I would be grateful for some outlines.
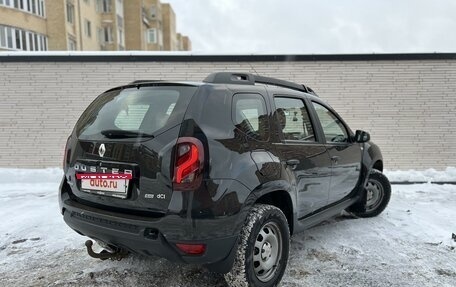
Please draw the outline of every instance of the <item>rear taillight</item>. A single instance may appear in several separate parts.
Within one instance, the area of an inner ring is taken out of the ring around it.
[[[204,149],[202,143],[198,139],[191,137],[183,137],[178,139],[175,152],[174,178],[173,176],[174,189],[179,190],[190,190],[199,187],[202,177],[202,172],[204,160]]]

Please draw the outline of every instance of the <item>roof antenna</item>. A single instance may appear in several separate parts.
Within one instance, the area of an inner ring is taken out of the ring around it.
[[[256,71],[251,62],[249,62],[249,64],[251,68],[255,73],[256,75],[260,76],[258,72]]]

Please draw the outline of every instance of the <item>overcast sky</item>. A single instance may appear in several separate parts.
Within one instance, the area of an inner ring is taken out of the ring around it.
[[[310,1],[304,0],[162,0],[171,3],[176,14],[178,31],[190,36],[193,46],[193,51],[207,53],[368,53],[421,52],[456,52],[456,0],[316,0]]]

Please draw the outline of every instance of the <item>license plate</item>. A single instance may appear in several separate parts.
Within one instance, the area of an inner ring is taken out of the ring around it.
[[[126,176],[120,175],[76,175],[81,181],[81,190],[85,192],[95,193],[97,194],[118,197],[122,198],[126,198],[128,190],[129,180],[131,177],[131,175]]]

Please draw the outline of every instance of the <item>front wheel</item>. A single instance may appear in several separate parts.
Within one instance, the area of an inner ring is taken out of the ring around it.
[[[286,217],[280,209],[271,205],[257,204],[251,210],[241,231],[237,249],[235,261],[232,269],[229,273],[225,274],[225,278],[229,286],[234,287],[245,287],[249,286],[270,287],[278,285],[284,273],[288,261],[290,234]]]
[[[353,212],[356,216],[361,217],[373,217],[379,215],[385,209],[389,202],[391,195],[391,187],[390,183],[388,179],[381,171],[373,169],[371,171],[364,191],[366,192],[366,199],[365,210],[360,212],[356,211]]]

